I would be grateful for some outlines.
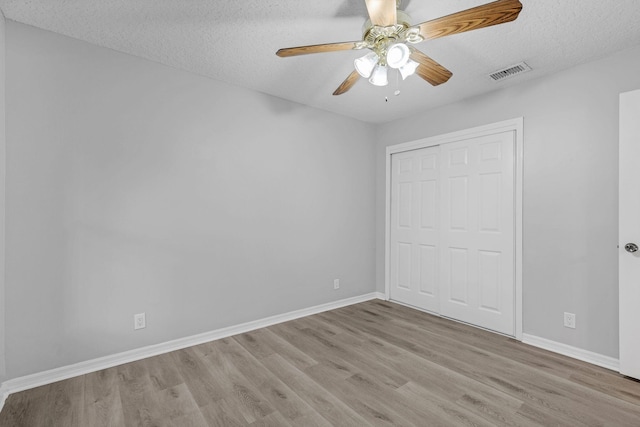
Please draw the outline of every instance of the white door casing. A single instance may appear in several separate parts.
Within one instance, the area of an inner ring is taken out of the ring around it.
[[[438,279],[439,203],[439,150],[437,146],[395,154],[392,159],[392,188],[391,261],[390,295],[392,299],[406,304],[415,305],[421,308],[435,313],[439,313]]]
[[[626,250],[625,245],[632,242],[640,247],[640,186],[638,186],[638,173],[640,162],[640,90],[620,94],[619,174],[619,331],[620,351],[619,364],[621,374],[640,379],[640,251],[631,253]]]
[[[440,170],[445,163],[444,155],[451,149],[460,148],[464,140],[476,139],[485,148],[477,148],[475,155],[484,160],[468,165],[474,170],[476,185],[485,193],[484,204],[478,200],[477,205],[478,224],[486,230],[481,233],[476,229],[475,244],[481,256],[474,266],[466,265],[473,269],[482,268],[483,275],[476,274],[475,289],[467,289],[468,297],[474,297],[477,313],[490,318],[502,310],[502,301],[496,300],[496,285],[511,284],[511,296],[507,295],[507,299],[511,300],[512,312],[511,319],[503,322],[511,325],[510,329],[488,323],[486,327],[513,336],[522,341],[522,199],[523,177],[523,119],[519,118],[475,128],[387,147],[386,157],[387,177],[386,183],[385,278],[386,298],[416,306],[402,297],[404,289],[398,289],[398,268],[399,253],[393,239],[404,238],[395,228],[394,219],[398,212],[400,200],[392,199],[393,189],[392,179],[397,180],[392,171],[400,166],[391,163],[400,162],[404,155],[411,157],[410,151],[431,147],[438,152]],[[423,242],[422,246],[439,246],[436,252],[437,276],[440,282],[446,273],[441,265],[449,265],[442,242],[453,248],[457,245],[450,245],[451,236],[442,236],[444,211],[450,210],[450,206],[446,209],[440,209],[438,241]],[[503,268],[499,259],[503,256],[490,245],[497,240],[509,238],[509,232],[504,227],[510,230],[514,260],[511,264],[511,270]],[[440,304],[433,303],[426,310],[451,316],[455,316],[466,322],[475,323],[474,319],[464,318],[442,306],[451,304],[451,293],[448,288],[445,293],[440,289],[439,296]],[[442,184],[443,178],[448,172],[438,170],[438,206],[442,207],[446,197],[443,193],[450,190],[447,183]],[[505,203],[512,206],[510,219],[503,216],[496,217],[496,205]],[[505,172],[507,176],[512,172],[513,179],[506,182],[499,176]],[[504,199],[504,191],[513,196],[511,201]],[[429,257],[423,255],[421,264],[425,265]],[[454,185],[462,185],[462,180],[454,181]],[[414,259],[421,261],[419,256],[412,255]],[[407,299],[412,292],[404,292]],[[466,156],[473,156],[473,152],[467,152]],[[505,280],[506,276],[511,276],[511,280]],[[458,241],[459,249],[464,249]],[[505,230],[505,234],[496,230]],[[485,286],[478,289],[478,284]],[[411,195],[416,191],[412,188]],[[426,181],[433,180],[425,177]],[[473,200],[466,201],[473,204]]]

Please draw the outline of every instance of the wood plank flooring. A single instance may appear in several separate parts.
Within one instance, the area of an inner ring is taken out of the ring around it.
[[[519,343],[511,339],[384,301],[370,301],[93,373],[11,395],[0,414],[0,426],[298,426],[364,426],[368,425],[419,426],[640,426],[640,383],[623,377],[614,372]]]

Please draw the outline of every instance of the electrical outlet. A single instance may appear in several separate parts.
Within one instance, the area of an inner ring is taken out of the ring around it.
[[[145,313],[134,314],[134,330],[136,330],[141,329],[146,327],[146,320]]]
[[[340,288],[340,280],[338,279],[334,279],[334,290],[336,290]]]
[[[572,328],[575,329],[576,327],[576,315],[573,313],[564,312],[564,326],[568,328]]]

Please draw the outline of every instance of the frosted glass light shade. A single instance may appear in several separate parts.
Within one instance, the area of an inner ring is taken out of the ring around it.
[[[405,65],[409,60],[410,54],[410,50],[405,44],[401,43],[397,43],[388,47],[386,57],[387,65],[392,68],[398,69]]]
[[[409,59],[405,65],[399,68],[399,71],[401,75],[403,80],[404,80],[408,77],[414,74],[416,70],[419,65],[419,63]]]
[[[374,68],[378,62],[378,56],[375,52],[371,52],[363,56],[354,60],[354,65],[356,70],[362,77],[366,78],[370,77]]]
[[[377,86],[386,86],[388,83],[387,71],[387,67],[382,65],[376,65],[373,71],[369,80],[370,83]]]

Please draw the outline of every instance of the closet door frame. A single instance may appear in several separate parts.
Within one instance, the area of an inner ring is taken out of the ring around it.
[[[523,234],[523,143],[523,131],[524,121],[523,117],[513,119],[459,131],[399,144],[386,147],[385,159],[386,167],[385,214],[385,299],[390,300],[390,258],[391,250],[390,246],[391,220],[391,156],[394,154],[458,141],[510,131],[515,131],[515,162],[514,166],[515,190],[514,198],[515,204],[514,208],[515,266],[515,299],[514,303],[515,315],[515,337],[518,341],[522,341],[523,330],[522,309],[523,304],[522,297],[523,276],[522,272]]]

